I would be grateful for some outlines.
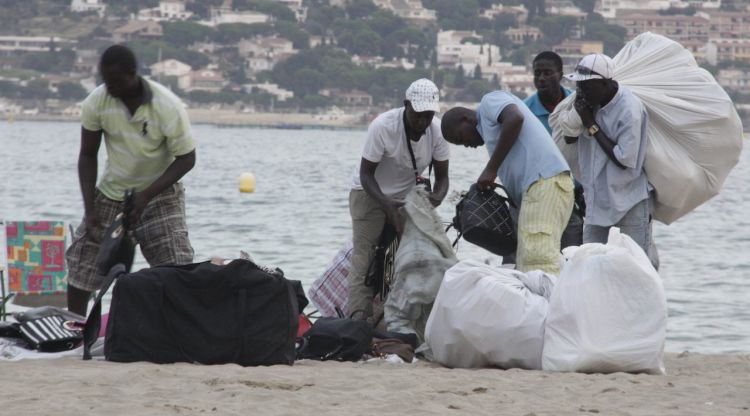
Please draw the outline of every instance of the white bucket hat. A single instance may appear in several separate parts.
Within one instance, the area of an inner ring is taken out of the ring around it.
[[[410,101],[413,109],[417,112],[430,111],[439,112],[439,89],[433,82],[426,78],[422,78],[413,82],[407,89],[405,95],[406,100]]]
[[[612,79],[614,72],[614,64],[611,58],[603,54],[589,54],[582,59],[575,68],[575,72],[565,75],[565,78],[572,81],[584,81],[592,79]]]

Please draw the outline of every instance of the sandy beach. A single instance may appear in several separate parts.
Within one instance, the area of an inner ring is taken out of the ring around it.
[[[606,375],[494,369],[470,370],[447,369],[424,361],[413,364],[394,364],[382,361],[351,363],[301,361],[292,366],[242,368],[236,365],[204,366],[187,364],[157,365],[146,363],[122,364],[100,361],[85,362],[73,357],[0,363],[0,407],[6,415],[193,415],[204,414],[249,415],[357,415],[371,414],[564,415],[596,414],[609,415],[750,415],[750,355],[707,355],[683,353],[666,355],[667,376],[655,376],[618,373]]]

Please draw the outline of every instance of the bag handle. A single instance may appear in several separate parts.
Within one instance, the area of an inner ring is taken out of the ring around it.
[[[518,208],[517,206],[512,199],[511,200],[510,194],[506,187],[502,185],[497,183],[493,183],[492,185],[493,191],[498,188],[500,188],[505,194],[505,196],[501,195],[499,195],[500,197],[509,202],[509,204],[513,207],[517,209]],[[487,192],[485,191],[481,191],[481,190],[478,192]]]
[[[119,263],[112,267],[104,279],[100,290],[95,300],[93,307],[86,320],[83,330],[83,360],[90,360],[92,357],[90,351],[91,347],[97,339],[101,325],[101,305],[103,297],[109,290],[115,279],[127,273],[125,264]]]

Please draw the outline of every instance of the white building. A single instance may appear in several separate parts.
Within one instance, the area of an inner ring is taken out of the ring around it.
[[[198,23],[213,27],[221,24],[236,23],[252,24],[261,23],[266,23],[271,21],[271,17],[266,14],[254,11],[234,11],[229,7],[222,6],[220,7],[213,7],[210,11],[211,16],[209,21],[199,21]]]
[[[743,94],[750,94],[750,72],[739,69],[725,69],[719,71],[716,78],[718,83],[723,87],[728,90],[734,91]]]
[[[286,101],[286,100],[294,97],[293,91],[287,90],[280,87],[277,84],[265,82],[266,83],[258,83],[244,84],[243,87],[246,93],[253,93],[255,89],[267,93],[275,97],[277,101]]]
[[[528,17],[528,11],[524,5],[512,6],[506,6],[502,4],[493,4],[491,8],[483,10],[480,15],[485,18],[492,20],[498,15],[503,14],[510,14],[515,17],[517,22],[521,24],[525,23]]]
[[[159,6],[154,8],[144,9],[138,11],[137,20],[167,21],[182,20],[187,20],[194,14],[186,9],[184,0],[164,0],[159,2]]]
[[[682,8],[693,7],[699,9],[718,9],[721,5],[721,0],[601,0],[596,6],[595,11],[607,19],[614,19],[617,15],[618,11],[637,10],[651,10],[655,11],[673,8]]]
[[[516,92],[520,92],[527,96],[531,94],[535,91],[533,84],[533,74],[531,70],[525,66],[521,65],[514,65],[509,62],[495,62],[489,67],[483,70],[483,78],[490,80],[496,77],[500,83],[502,89],[506,89]]]
[[[272,70],[276,64],[284,60],[297,53],[299,51],[293,48],[293,43],[287,38],[275,37],[258,37],[247,39],[242,39],[238,44],[238,52],[240,56],[245,58],[244,66],[245,74],[252,77],[258,72]]]
[[[104,16],[106,9],[106,5],[102,1],[98,0],[71,0],[70,11],[78,13],[92,12],[96,12],[100,18]]]
[[[76,41],[54,36],[0,36],[0,52],[46,52],[51,50],[58,51],[64,48],[71,48],[75,46]]]
[[[423,6],[421,0],[373,0],[373,3],[382,8],[390,11],[403,19],[409,20],[415,23],[424,24],[434,22],[437,20],[437,13],[435,10],[427,9]]]
[[[307,17],[307,7],[303,5],[303,0],[277,0],[278,2],[283,4],[289,8],[295,15],[296,20],[300,22],[304,22]]]
[[[174,59],[168,59],[155,63],[150,66],[151,73],[151,77],[159,81],[162,76],[169,76],[177,78],[177,85],[180,90],[188,90],[191,86],[192,81],[191,76],[192,68],[190,65]]]
[[[440,31],[437,35],[437,62],[439,67],[446,68],[451,68],[462,67],[467,76],[473,74],[478,64],[483,73],[487,67],[500,60],[500,51],[498,46],[492,45],[483,41],[482,37],[478,35],[473,31]]]

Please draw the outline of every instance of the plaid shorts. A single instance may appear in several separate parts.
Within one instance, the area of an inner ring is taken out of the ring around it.
[[[184,188],[178,183],[163,191],[149,202],[134,230],[134,240],[140,245],[142,254],[150,266],[190,264],[193,260],[193,249],[189,240],[185,213]],[[103,276],[97,275],[95,261],[100,245],[89,238],[84,217],[73,237],[72,243],[66,252],[66,258],[69,270],[68,283],[77,288],[89,291],[94,291],[100,288]],[[122,202],[109,199],[96,188],[94,206],[102,225],[102,234],[122,208]]]

